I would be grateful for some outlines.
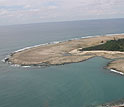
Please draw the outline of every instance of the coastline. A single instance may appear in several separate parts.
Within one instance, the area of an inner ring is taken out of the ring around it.
[[[5,62],[5,59],[10,57],[12,55],[10,54],[15,54],[17,52],[24,51],[24,50],[36,47],[44,45],[53,44],[55,44],[68,41],[73,40],[77,40],[82,39],[95,37],[108,36],[113,36],[120,35],[124,35],[124,33],[121,33],[117,34],[110,34],[100,35],[88,36],[76,38],[68,39],[69,40],[56,41],[46,43],[34,45],[29,47],[30,46],[23,48],[19,49],[13,52],[8,55],[3,59],[0,61]]]
[[[124,107],[124,99],[118,99],[120,100],[109,102],[101,105],[95,106],[98,107]]]
[[[121,58],[123,57],[124,59],[124,52],[110,52],[106,51],[96,52],[88,52],[82,53],[84,52],[78,52],[77,50],[82,47],[84,48],[86,47],[95,45],[100,44],[100,43],[102,39],[105,43],[107,40],[111,40],[115,37],[116,38],[124,38],[124,33],[120,34],[109,34],[102,36],[97,36],[99,35],[93,36],[89,36],[78,38],[76,38],[68,40],[60,41],[56,41],[48,43],[37,45],[20,49],[16,51],[15,51],[5,58],[3,61],[4,62],[10,63],[10,64],[18,66],[24,66],[28,67],[33,65],[34,66],[39,66],[56,65],[60,65],[70,63],[74,63],[84,61],[89,59],[90,58],[97,56],[99,56],[110,59]],[[112,68],[111,66],[110,68],[110,63],[107,68],[111,70]],[[119,71],[124,72],[122,69],[122,71],[117,69],[117,71]],[[39,61],[38,57],[42,58]],[[91,41],[92,41],[92,43],[88,43]],[[23,55],[26,54],[27,56]],[[115,66],[114,70],[116,68]],[[112,71],[114,72],[113,69]],[[116,70],[115,72],[117,73]],[[25,59],[26,57],[27,59]],[[27,62],[25,61],[27,60]]]
[[[121,75],[124,75],[124,73],[121,72],[114,69],[110,69],[111,72],[117,73]]]

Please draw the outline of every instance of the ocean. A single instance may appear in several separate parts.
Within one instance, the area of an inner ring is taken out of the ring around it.
[[[123,82],[124,80],[124,76],[114,73],[104,68],[110,60],[99,57],[93,58],[84,62],[68,64],[58,66],[42,67],[17,67],[1,62],[5,57],[15,51],[23,48],[47,43],[52,43],[56,41],[63,41],[78,38],[90,36],[94,36],[98,35],[100,36],[114,34],[120,34],[124,33],[124,19],[102,19],[100,20],[92,20],[78,21],[56,22],[30,24],[16,25],[0,26],[0,107],[94,107],[100,104],[104,104],[104,103],[118,100],[124,98],[123,89],[124,91],[124,86]]]

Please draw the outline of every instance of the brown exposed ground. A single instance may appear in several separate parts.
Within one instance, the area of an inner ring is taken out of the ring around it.
[[[101,56],[107,58],[113,59],[118,58],[124,58],[124,52],[104,51],[86,51],[82,52],[78,50],[81,48],[85,48],[91,46],[98,45],[102,43],[104,43],[109,40],[124,38],[124,35],[115,35],[111,36],[103,36],[87,38],[82,39],[72,40],[67,41],[55,44],[42,45],[37,47],[35,47],[18,52],[15,53],[11,55],[11,57],[6,60],[12,63],[13,64],[26,65],[55,65],[68,63],[77,62],[83,61],[96,56]],[[113,68],[120,71],[124,72],[124,61],[122,60],[117,60],[119,61],[112,62],[109,66],[108,68]],[[119,62],[120,64],[117,63]]]
[[[109,69],[114,69],[120,71],[124,73],[124,59],[119,59],[121,60],[118,60],[111,62],[108,66]]]

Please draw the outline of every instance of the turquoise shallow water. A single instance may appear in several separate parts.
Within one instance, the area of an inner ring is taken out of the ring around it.
[[[98,57],[85,61],[85,62],[69,64],[60,66],[55,66],[43,68],[25,68],[9,67],[9,68],[8,72],[0,72],[0,107],[54,107],[82,107],[93,106],[122,98],[124,98],[123,89],[124,91],[124,87],[123,80],[124,82],[124,77],[120,75],[112,73],[108,70],[102,68],[108,63],[108,60]]]
[[[111,101],[117,100],[123,98],[124,98],[123,89],[124,91],[124,77],[120,75],[113,73],[103,67],[110,61],[101,57],[97,57],[83,62],[64,65],[59,66],[43,67],[39,68],[35,67],[28,68],[16,67],[11,66],[0,61],[0,103],[0,107],[90,107],[105,103]],[[60,40],[58,41],[69,39],[83,37],[87,36],[102,35],[113,33],[124,33],[124,19],[114,19],[112,20],[104,20],[84,21],[64,22],[58,23],[34,24],[24,25],[6,26],[0,27],[0,60],[1,60],[7,55],[12,52],[24,47]]]

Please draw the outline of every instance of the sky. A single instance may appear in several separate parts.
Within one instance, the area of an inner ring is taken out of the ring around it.
[[[98,19],[117,18],[124,18],[124,0],[0,0],[0,25],[6,25],[19,24],[32,23],[49,22],[64,21],[81,20]]]

